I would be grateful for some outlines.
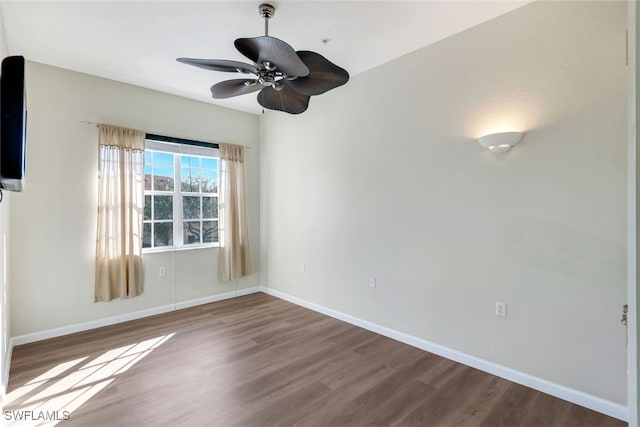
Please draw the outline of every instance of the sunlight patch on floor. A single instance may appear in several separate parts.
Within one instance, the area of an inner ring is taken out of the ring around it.
[[[54,426],[61,421],[71,418],[73,412],[106,387],[120,375],[124,373],[176,334],[172,333],[108,351],[94,358],[85,357],[62,363],[8,393],[3,403],[5,408],[2,414],[2,426]],[[79,367],[82,362],[86,362]]]

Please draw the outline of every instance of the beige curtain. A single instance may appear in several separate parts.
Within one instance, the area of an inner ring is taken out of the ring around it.
[[[113,299],[133,297],[142,293],[143,287],[141,250],[142,252],[142,231],[144,200],[144,155],[145,133],[141,131],[120,128],[99,124],[99,175],[97,245],[95,293],[95,301],[109,301]]]
[[[218,274],[219,280],[231,280],[251,274],[251,267],[248,234],[248,228],[246,216],[244,186],[244,147],[227,144],[219,144],[221,162],[220,169],[219,212],[219,239]]]

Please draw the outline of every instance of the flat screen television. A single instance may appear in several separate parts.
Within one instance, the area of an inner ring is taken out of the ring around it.
[[[21,56],[12,56],[2,59],[0,79],[0,189],[12,191],[22,191],[24,184],[26,160],[26,128],[27,120],[25,78],[25,59]]]

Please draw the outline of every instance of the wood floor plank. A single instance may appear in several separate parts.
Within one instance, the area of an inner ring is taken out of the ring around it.
[[[400,421],[399,425],[448,425],[448,418],[455,416],[462,410],[467,402],[468,395],[475,389],[481,387],[481,381],[486,374],[471,368],[457,364],[452,368],[442,372],[448,375],[432,385],[438,391],[429,396],[413,411]],[[476,418],[476,423],[479,419],[480,418]]]
[[[239,425],[262,426],[287,425],[291,423],[290,418],[294,418],[299,412],[303,412],[316,401],[329,394],[331,391],[327,386],[319,382],[313,382],[286,394],[277,393],[270,396],[272,401],[261,410],[244,417],[239,417],[237,421]]]
[[[457,409],[446,414],[442,422],[443,425],[449,425],[459,427],[470,427],[478,425],[478,420],[484,419],[491,410],[504,395],[511,383],[500,378],[487,375],[481,373],[477,386],[469,388],[462,393],[457,400]]]
[[[412,347],[267,295],[259,293],[21,346],[14,349],[5,410],[24,411],[69,410],[71,418],[57,424],[63,426],[302,426],[307,427],[375,425],[389,426],[540,427],[623,427],[625,423]]]
[[[523,421],[526,416],[531,413],[532,409],[531,407],[539,392],[527,388],[516,384],[511,384],[501,400],[492,408],[492,410],[483,421],[480,427],[512,427],[524,425]]]
[[[338,414],[343,417],[349,412],[349,407],[352,406],[357,410],[361,408],[353,403],[354,396],[358,396],[366,392],[395,373],[392,369],[382,365],[378,366],[362,363],[352,367],[351,374],[347,377],[342,376],[342,373],[339,374],[339,385],[334,384],[332,388],[332,393],[315,402],[302,413],[290,418],[291,425],[305,426],[312,425],[327,425],[331,424],[331,420]],[[326,384],[331,382],[331,378],[322,382]]]
[[[354,425],[367,425],[388,426],[395,425],[402,420],[426,399],[436,393],[435,388],[422,382],[412,379],[406,381],[403,387],[387,397],[384,401],[373,407],[366,405],[366,416],[356,421]]]

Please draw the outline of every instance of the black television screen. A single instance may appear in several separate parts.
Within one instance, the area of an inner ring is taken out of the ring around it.
[[[0,188],[12,191],[22,191],[24,185],[26,146],[26,121],[27,117],[25,83],[25,59],[21,56],[11,56],[3,59],[1,67],[0,84]]]

